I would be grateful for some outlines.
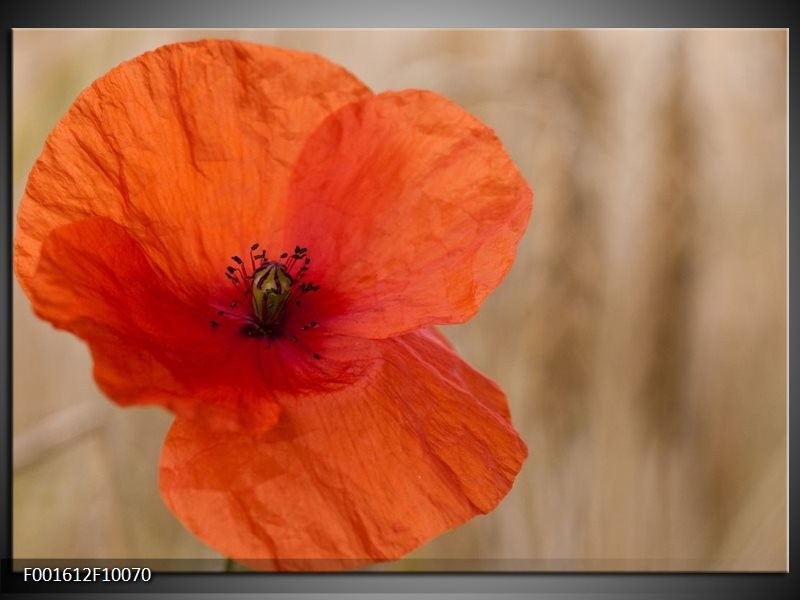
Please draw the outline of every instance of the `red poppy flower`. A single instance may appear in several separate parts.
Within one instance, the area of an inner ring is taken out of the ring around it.
[[[505,397],[496,385],[464,363],[431,325],[468,320],[507,272],[530,214],[532,194],[491,130],[445,98],[423,90],[374,94],[347,71],[315,55],[229,41],[204,41],[163,47],[117,67],[83,92],[50,136],[31,173],[19,211],[14,260],[18,278],[39,316],[85,340],[92,351],[95,379],[106,394],[120,405],[161,404],[176,414],[162,453],[159,488],[168,506],[187,528],[223,554],[243,560],[267,559],[277,568],[313,568],[321,558],[336,566],[399,558],[432,537],[496,506],[510,488],[528,451],[511,425]]]

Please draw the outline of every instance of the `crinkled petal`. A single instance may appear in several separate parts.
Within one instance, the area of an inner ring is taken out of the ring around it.
[[[19,211],[14,264],[23,289],[29,292],[34,283],[41,245],[54,228],[86,218],[104,217],[126,228],[161,269],[185,280],[180,292],[188,301],[219,279],[232,254],[243,252],[253,243],[278,244],[284,223],[285,204],[291,171],[306,138],[332,111],[372,93],[346,70],[316,55],[235,41],[209,40],[165,46],[119,65],[82,93],[49,137],[29,177]]]
[[[290,192],[287,239],[302,239],[315,258],[313,277],[326,291],[328,325],[341,333],[374,338],[390,337],[432,324],[461,322],[473,315],[486,296],[499,284],[513,262],[516,246],[527,225],[532,205],[532,193],[493,131],[450,101],[428,91],[407,91],[380,94],[346,106],[326,120],[309,139],[298,162]]]
[[[397,559],[442,532],[495,507],[508,492],[527,452],[504,412],[495,409],[506,402],[499,388],[461,361],[435,333],[429,330],[375,343],[382,348],[381,366],[357,385],[329,393],[283,398],[279,424],[263,435],[234,435],[210,431],[194,423],[178,418],[168,433],[161,460],[160,489],[168,506],[190,531],[224,554],[245,561],[256,568],[324,570],[353,567],[364,562]]]
[[[121,404],[161,404],[183,418],[201,420],[208,428],[264,430],[275,424],[279,411],[275,394],[291,392],[301,394],[310,389],[332,389],[351,384],[373,367],[377,351],[374,342],[310,332],[301,343],[266,344],[266,340],[245,338],[237,321],[218,316],[205,301],[186,303],[175,290],[179,284],[149,260],[141,246],[125,228],[105,218],[92,218],[59,227],[46,239],[30,294],[37,314],[62,329],[69,330],[88,342],[95,362],[94,377],[109,397]],[[326,360],[314,359],[315,352]]]

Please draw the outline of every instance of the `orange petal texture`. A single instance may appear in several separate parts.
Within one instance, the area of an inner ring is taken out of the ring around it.
[[[178,418],[167,435],[161,462],[160,489],[168,505],[194,533],[225,554],[261,568],[327,570],[371,560],[395,560],[439,533],[493,508],[508,491],[528,451],[496,404],[505,404],[502,392],[491,382],[464,363],[429,329],[381,342],[381,365],[358,385],[336,392],[285,398],[279,425],[260,436],[214,433]]]
[[[513,427],[502,390],[464,363],[432,325],[466,321],[506,275],[531,211],[532,193],[492,131],[453,103],[433,93],[412,90],[375,95],[349,72],[315,55],[223,39],[168,45],[120,65],[86,89],[55,128],[32,170],[20,205],[15,242],[15,272],[37,315],[87,341],[93,357],[95,378],[108,397],[122,405],[160,404],[176,415],[162,454],[160,488],[166,503],[187,528],[217,550],[262,569],[346,568],[372,561],[396,559],[438,534],[496,506],[510,488],[528,451]],[[283,251],[300,253],[290,300],[274,330],[255,318],[249,293],[256,264],[248,253],[256,242],[275,262]],[[231,285],[231,272],[242,278],[242,289]],[[250,274],[235,269],[249,261]]]
[[[138,57],[109,72],[82,93],[46,141],[45,148],[32,169],[20,207],[15,245],[15,267],[20,284],[27,290],[34,275],[42,242],[58,226],[85,218],[105,217],[126,228],[152,260],[182,283],[179,293],[191,302],[212,292],[231,255],[245,251],[253,242],[274,242],[285,225],[286,200],[292,169],[307,138],[331,112],[372,93],[343,68],[311,54],[223,40],[170,45]]]
[[[532,207],[532,193],[493,132],[451,101],[430,92],[412,90],[382,94],[348,105],[327,119],[309,139],[295,169],[289,197],[287,223],[289,238],[300,238],[322,258],[320,284],[337,292],[329,297],[338,301],[323,311],[332,315],[330,327],[340,332],[363,337],[391,337],[426,325],[463,322],[474,314],[485,297],[497,286],[511,266],[517,245],[527,225]]]

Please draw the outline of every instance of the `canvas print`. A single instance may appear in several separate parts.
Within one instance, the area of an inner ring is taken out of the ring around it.
[[[13,554],[27,564],[53,559],[79,564],[140,565],[156,571],[784,571],[787,567],[787,33],[772,30],[15,30],[13,39],[14,107]]]

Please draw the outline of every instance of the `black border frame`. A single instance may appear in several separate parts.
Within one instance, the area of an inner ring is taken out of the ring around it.
[[[0,260],[5,271],[0,306],[4,325],[0,339],[0,384],[9,408],[0,411],[0,479],[4,487],[0,499],[0,591],[14,593],[38,592],[97,593],[137,592],[148,593],[201,592],[217,594],[252,592],[279,594],[361,593],[394,595],[458,593],[491,597],[496,594],[520,596],[629,594],[664,597],[679,595],[741,597],[782,597],[789,594],[793,557],[797,555],[797,539],[790,518],[789,574],[635,574],[491,573],[470,574],[392,573],[286,574],[270,573],[158,574],[147,584],[24,584],[20,575],[11,573],[11,434],[11,243],[13,231],[11,216],[11,27],[227,27],[321,27],[445,27],[543,27],[550,28],[603,27],[757,27],[792,28],[788,3],[763,0],[745,7],[719,2],[669,4],[655,0],[495,0],[491,3],[478,0],[414,0],[373,2],[318,0],[227,0],[139,0],[129,3],[81,2],[30,1],[23,6],[6,2],[0,10],[4,34],[0,54],[0,77],[8,84],[0,102],[0,180],[6,200],[0,204]],[[798,324],[789,314],[789,428],[796,431],[797,359]],[[794,175],[789,156],[789,265],[798,252],[798,218],[791,192]],[[789,270],[789,301],[800,296],[797,277]],[[789,436],[790,474],[796,469],[797,443]],[[789,107],[797,96],[797,83],[789,76]],[[789,510],[791,515],[796,484],[790,476]],[[798,134],[790,118],[789,147]],[[794,52],[790,45],[790,72]]]

